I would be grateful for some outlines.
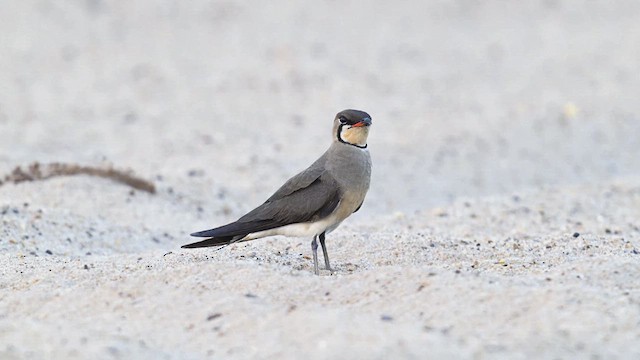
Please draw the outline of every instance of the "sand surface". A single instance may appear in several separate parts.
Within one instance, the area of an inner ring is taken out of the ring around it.
[[[277,1],[256,3],[193,1],[32,1],[0,1],[0,175],[31,162],[63,162],[130,169],[158,187],[153,196],[106,179],[78,176],[0,186],[0,359],[62,359],[339,358],[492,359],[549,358],[632,359],[640,357],[640,196],[640,2],[498,1],[315,2],[311,4]],[[290,176],[312,163],[329,145],[333,114],[348,107],[366,110],[374,118],[369,143],[374,165],[372,187],[363,208],[327,239],[335,273],[313,276],[309,239],[270,238],[231,246],[220,251],[179,249],[191,240],[187,234],[234,220],[263,201]]]

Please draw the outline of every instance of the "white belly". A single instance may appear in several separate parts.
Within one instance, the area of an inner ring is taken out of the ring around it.
[[[244,241],[256,239],[269,236],[279,235],[293,237],[314,237],[324,232],[329,233],[339,226],[343,219],[339,219],[335,216],[330,216],[326,218],[315,222],[300,223],[287,225],[282,227],[249,234],[240,241]]]

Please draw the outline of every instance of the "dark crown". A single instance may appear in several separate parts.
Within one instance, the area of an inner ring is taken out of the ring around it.
[[[367,119],[371,120],[370,115],[365,112],[351,109],[347,109],[340,112],[335,117],[341,121],[341,122],[349,125],[353,125],[359,122],[363,121]]]

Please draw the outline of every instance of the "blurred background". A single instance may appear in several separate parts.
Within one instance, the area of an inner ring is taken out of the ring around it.
[[[370,112],[374,121],[369,144],[374,163],[373,186],[362,214],[409,212],[444,205],[459,197],[509,193],[544,186],[603,181],[640,174],[640,1],[606,1],[340,1],[296,2],[172,1],[31,0],[0,2],[0,169],[3,173],[31,161],[61,161],[88,164],[111,163],[162,183],[207,206],[221,207],[232,198],[231,218],[261,202],[287,178],[310,164],[329,146],[332,119],[337,112],[349,107]]]

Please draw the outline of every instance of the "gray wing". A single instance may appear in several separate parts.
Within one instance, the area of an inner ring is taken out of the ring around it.
[[[183,246],[188,248],[197,247],[216,246],[229,243],[235,239],[243,237],[250,233],[267,230],[291,224],[312,221],[324,218],[334,211],[340,200],[340,192],[338,184],[333,177],[326,172],[324,168],[325,157],[323,154],[312,166],[291,178],[264,203],[248,213],[235,222],[212,229],[193,233],[192,236],[212,238],[203,241]]]
[[[237,223],[247,223],[260,222],[264,225],[265,221],[269,226],[276,227],[296,223],[312,221],[327,217],[337,206],[340,199],[340,192],[337,182],[323,169],[315,169],[311,168],[293,177],[288,181],[262,205],[240,218]]]
[[[310,167],[294,176],[287,181],[265,202],[274,201],[284,197],[309,186],[319,178],[320,178],[325,171],[324,167],[322,163],[323,158],[320,159],[310,166]]]
[[[242,217],[237,221],[220,227],[191,234],[198,237],[209,237],[209,239],[182,246],[184,248],[193,248],[226,245],[243,238],[248,234],[271,229],[290,224],[311,221],[324,218],[334,211],[340,200],[340,192],[336,182],[331,176],[324,172],[305,186],[290,184],[284,186],[262,205]],[[309,179],[307,173],[304,177],[306,184]]]

